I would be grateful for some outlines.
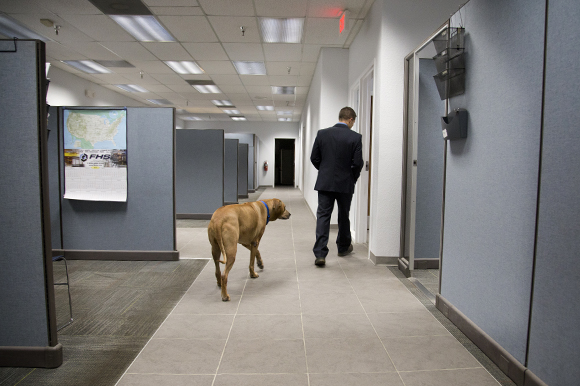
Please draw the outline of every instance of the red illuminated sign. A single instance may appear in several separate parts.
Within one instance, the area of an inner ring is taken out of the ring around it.
[[[343,12],[342,16],[340,17],[339,24],[339,33],[342,33],[345,28],[345,24],[346,12]]]

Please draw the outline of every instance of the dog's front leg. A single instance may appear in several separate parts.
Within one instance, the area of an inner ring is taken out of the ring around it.
[[[249,267],[250,275],[251,278],[256,278],[260,276],[254,271],[255,258],[260,255],[257,248],[257,244],[254,242],[251,243],[250,254],[250,263]],[[258,266],[260,266],[261,259],[262,258],[258,257]]]

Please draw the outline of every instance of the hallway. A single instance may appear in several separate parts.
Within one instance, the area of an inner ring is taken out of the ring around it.
[[[256,271],[260,278],[250,279],[248,275],[249,252],[240,245],[236,263],[230,273],[228,289],[232,301],[222,302],[214,275],[214,264],[210,261],[180,301],[118,382],[118,386],[139,385],[185,385],[216,386],[239,385],[342,386],[387,385],[392,386],[449,385],[489,386],[508,383],[499,376],[498,381],[484,367],[443,325],[409,288],[410,283],[399,274],[395,267],[375,266],[367,259],[367,247],[355,244],[354,253],[346,257],[337,257],[332,230],[326,267],[316,268],[311,250],[314,239],[315,221],[299,190],[267,188],[259,198],[281,198],[293,216],[288,220],[278,220],[268,225],[260,246],[266,269]],[[177,238],[181,259],[211,257],[206,228],[201,226],[177,229]]]

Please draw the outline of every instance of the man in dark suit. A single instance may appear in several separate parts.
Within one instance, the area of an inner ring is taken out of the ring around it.
[[[313,250],[315,257],[315,265],[320,266],[325,266],[325,258],[329,251],[327,245],[329,237],[330,222],[335,200],[338,205],[338,222],[339,230],[336,242],[339,256],[345,256],[352,252],[350,225],[349,215],[355,184],[359,177],[363,166],[362,151],[362,136],[351,130],[356,118],[356,112],[351,107],[344,107],[339,114],[339,123],[329,128],[319,130],[314,143],[311,155],[311,162],[318,171],[318,176],[314,189],[318,191],[318,201],[316,235],[316,240]]]

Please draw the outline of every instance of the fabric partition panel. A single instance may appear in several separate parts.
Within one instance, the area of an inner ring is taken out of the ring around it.
[[[248,198],[248,151],[249,147],[248,144],[242,144],[239,144],[238,151],[238,196],[244,198]]]
[[[238,139],[240,144],[248,144],[248,183],[248,192],[254,192],[257,188],[254,181],[255,178],[254,173],[256,158],[256,151],[255,147],[256,135],[254,134],[225,133],[224,135],[226,139]]]
[[[15,40],[0,41],[0,97],[3,102],[0,106],[2,140],[0,144],[0,248],[3,263],[0,272],[0,366],[57,367],[62,363],[62,347],[57,341],[52,270],[46,135],[46,88],[44,43],[39,41]]]
[[[417,184],[416,189],[415,252],[414,257],[417,265],[417,259],[439,259],[441,224],[441,213],[443,196],[444,150],[444,140],[441,133],[440,118],[445,112],[445,102],[441,101],[433,77],[437,72],[434,61],[430,59],[420,59],[419,70],[419,98],[417,152]]]
[[[60,254],[63,248],[62,244],[61,223],[61,205],[60,198],[62,195],[60,191],[59,156],[59,108],[54,106],[49,107],[48,126],[48,141],[47,139],[48,153],[49,185],[50,209],[51,227],[52,249],[58,251],[54,253]]]
[[[192,218],[209,219],[215,210],[224,205],[224,130],[206,130],[182,129],[177,131],[176,164],[176,209],[178,218]]]
[[[469,112],[468,137],[463,140],[449,141],[447,157],[445,211],[441,295],[521,363],[525,363],[532,278],[538,181],[544,40],[545,1],[516,0],[507,2],[497,1],[471,0],[451,19],[452,27],[465,26],[466,70],[465,94],[450,99],[450,110],[465,108]]]
[[[62,218],[63,246],[69,258],[151,260],[176,260],[178,256],[175,239],[174,190],[174,108],[127,108],[127,151],[128,189],[126,202],[87,201],[62,199]],[[64,193],[64,178],[61,170],[61,188]]]
[[[224,167],[224,200],[226,204],[234,203],[238,203],[238,150],[239,140],[235,139],[227,139],[226,137],[225,142]]]
[[[580,26],[578,22],[580,15],[580,2],[573,0],[550,0],[548,18],[544,113],[539,204],[537,247],[529,347],[528,368],[548,385],[569,385],[578,384],[580,377],[580,367],[578,363],[578,348],[580,344],[580,333],[577,326],[580,319],[580,300],[577,293],[580,276],[580,270],[577,259],[580,254],[580,203],[578,199],[580,162],[580,133],[578,127],[580,120],[580,93],[580,63],[578,59]]]

